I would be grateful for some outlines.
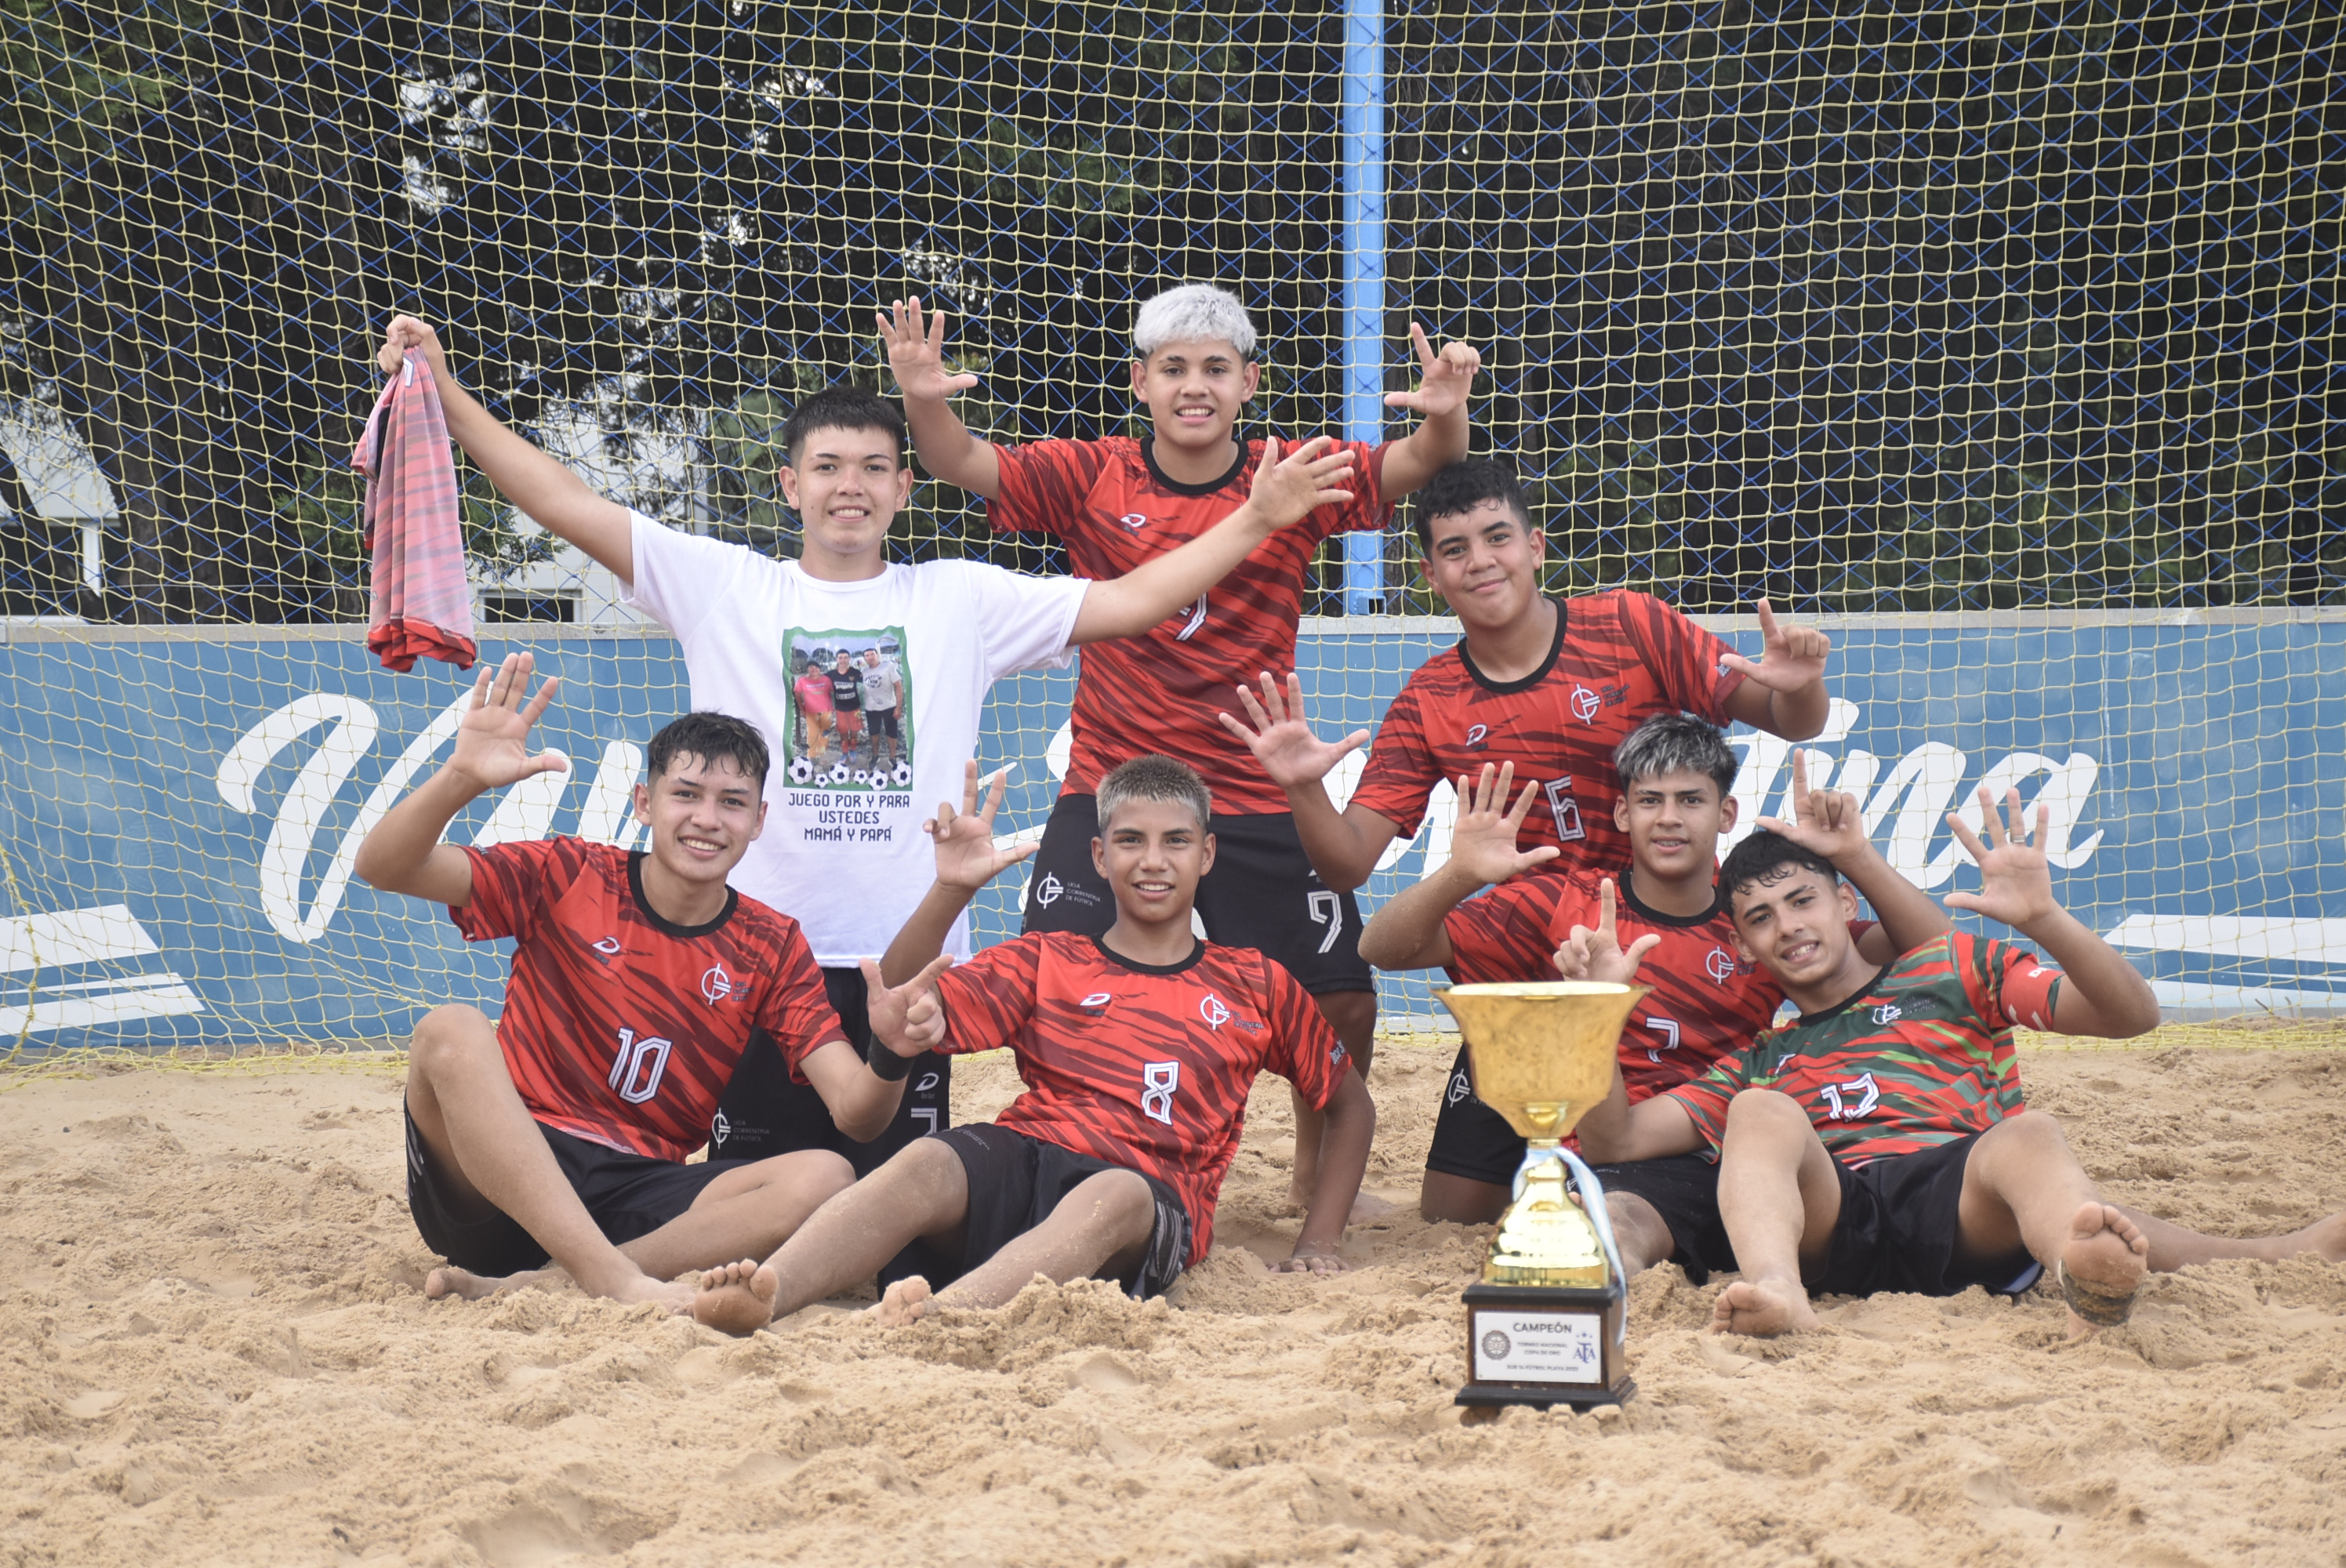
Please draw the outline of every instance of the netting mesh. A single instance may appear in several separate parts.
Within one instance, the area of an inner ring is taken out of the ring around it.
[[[261,626],[362,616],[356,490],[344,464],[375,388],[371,347],[396,309],[442,323],[464,376],[500,413],[617,496],[671,523],[787,555],[797,537],[773,479],[779,423],[804,392],[842,376],[886,388],[872,313],[913,290],[952,311],[952,354],[984,378],[963,416],[1002,441],[1132,429],[1123,372],[1134,302],[1169,282],[1216,279],[1241,290],[1264,332],[1263,429],[1333,429],[1346,408],[1348,204],[1347,8],[1340,4],[868,4],[240,5],[8,0],[0,143],[0,616]],[[2191,608],[2311,616],[2346,601],[2346,494],[2330,402],[2346,150],[2333,75],[2341,20],[2320,4],[1632,8],[1391,0],[1382,9],[1383,333],[1366,351],[1392,390],[1410,384],[1407,323],[1483,348],[1474,444],[1515,460],[1547,525],[1555,586],[1647,586],[1695,611],[1731,611],[1761,592],[1803,614]],[[2337,643],[2284,631],[2192,685],[2224,728],[2186,730],[2170,697],[2128,812],[2162,824],[2223,796],[2251,830],[2221,863],[2137,867],[2099,895],[2116,920],[2179,886],[2196,919],[2244,910],[2326,919],[2346,880],[2290,823],[2336,808],[2340,772],[2254,682],[2279,666],[2337,674]],[[611,584],[470,478],[465,520],[484,621],[630,624]],[[972,501],[924,483],[891,548],[1051,569],[1052,550],[990,537]],[[25,911],[82,907],[137,891],[120,867],[20,839]],[[1440,646],[1370,623],[1306,639],[1321,682]],[[1351,608],[1437,615],[1397,530]],[[1931,663],[1927,637],[1889,638],[1864,674],[1875,724]],[[1041,759],[1061,699],[1004,694],[990,747]],[[1882,744],[1872,814],[1889,832],[1945,758],[1908,768]],[[73,820],[55,775],[15,775],[24,820]],[[1985,721],[1951,693],[1940,722],[1958,775]],[[661,688],[635,695],[648,716],[682,707],[681,667],[652,658]],[[1345,565],[1331,547],[1309,609],[1341,616]],[[307,641],[283,653],[331,686],[352,668]],[[1997,669],[2082,657],[2068,644],[1986,656]],[[2078,718],[2101,699],[2045,690],[2031,712]],[[2147,631],[2110,655],[2165,670]],[[162,840],[172,825],[122,817],[107,830]],[[217,807],[204,762],[186,809]],[[251,715],[220,718],[214,761]]]

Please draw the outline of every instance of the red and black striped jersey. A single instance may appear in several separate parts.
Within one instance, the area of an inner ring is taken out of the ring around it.
[[[816,1045],[845,1036],[827,998],[820,971],[796,921],[729,889],[724,911],[704,926],[679,927],[654,913],[642,894],[641,855],[570,837],[465,850],[472,863],[471,901],[449,912],[468,940],[516,939],[497,1037],[512,1080],[535,1120],[576,1136],[650,1157],[679,1161],[709,1140],[709,1121],[754,1032],[770,1034],[793,1070]]]
[[[1390,509],[1378,492],[1384,447],[1344,443],[1357,464],[1352,502],[1321,508],[1266,541],[1198,601],[1146,632],[1084,647],[1071,718],[1073,747],[1064,788],[1069,793],[1092,793],[1107,770],[1138,755],[1160,753],[1188,763],[1207,781],[1218,813],[1273,814],[1289,810],[1286,796],[1218,723],[1222,712],[1239,712],[1233,688],[1268,670],[1282,677],[1295,667],[1298,625],[1308,573],[1321,543],[1334,535],[1383,526]],[[1247,502],[1261,443],[1247,441],[1229,473],[1209,484],[1177,484],[1158,470],[1148,441],[1116,436],[1094,442],[1052,441],[997,447],[1002,493],[988,507],[995,531],[1043,534],[1062,541],[1074,573],[1095,581],[1113,579],[1203,535]]]
[[[1420,667],[1389,707],[1351,801],[1392,820],[1404,837],[1416,834],[1436,787],[1491,764],[1515,763],[1516,789],[1534,779],[1544,787],[1525,822],[1519,847],[1556,846],[1564,852],[1544,869],[1608,868],[1627,862],[1630,846],[1612,818],[1620,791],[1611,753],[1639,724],[1658,714],[1687,710],[1722,727],[1729,721],[1724,704],[1744,677],[1719,666],[1729,647],[1658,598],[1637,592],[1615,591],[1559,601],[1555,642],[1539,668],[1516,681],[1493,682],[1474,666],[1464,641]]]
[[[1264,1070],[1287,1078],[1315,1108],[1328,1106],[1352,1064],[1315,1003],[1286,970],[1257,951],[1199,942],[1188,962],[1150,967],[1115,957],[1098,939],[1071,933],[1032,933],[986,949],[938,978],[948,1024],[948,1053],[1011,1047],[1026,1090],[995,1119],[1001,1125],[1060,1146],[1159,1178],[1178,1192],[1194,1222],[1191,1264],[1209,1249],[1218,1191],[1238,1148],[1250,1090]]]
[[[1980,1132],[2025,1109],[2011,1030],[2047,1028],[2063,975],[2023,947],[1953,930],[1899,958],[1847,1002],[1761,1035],[1751,1047],[1673,1091],[1701,1134],[1716,1148],[1723,1135],[1729,1103],[1744,1087],[1773,1088],[1800,1102],[1829,1153],[1848,1165],[1913,1152]]]
[[[1652,910],[1637,898],[1630,872],[1623,871],[1617,880],[1617,933],[1624,949],[1649,932],[1662,939],[1642,962],[1637,981],[1654,989],[1632,1009],[1617,1053],[1629,1100],[1634,1104],[1684,1082],[1744,1048],[1773,1020],[1784,994],[1770,974],[1739,959],[1724,900],[1699,916],[1672,916]],[[1521,876],[1457,906],[1443,921],[1454,955],[1447,972],[1457,983],[1504,983],[1557,978],[1552,955],[1575,925],[1595,929],[1602,914],[1598,875],[1576,869],[1559,875]]]

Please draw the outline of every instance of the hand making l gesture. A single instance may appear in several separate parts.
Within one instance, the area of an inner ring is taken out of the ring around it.
[[[960,809],[941,801],[936,815],[922,825],[934,840],[938,882],[973,892],[1003,871],[1037,851],[1038,842],[996,847],[992,826],[1005,792],[1007,769],[996,773],[981,808],[979,801],[980,781],[979,764],[973,759],[965,763],[964,797]]]
[[[1536,779],[1527,783],[1511,809],[1506,804],[1515,771],[1512,761],[1495,767],[1485,763],[1477,780],[1462,774],[1456,782],[1460,809],[1453,831],[1450,863],[1458,872],[1484,883],[1497,883],[1557,857],[1561,851],[1552,845],[1518,852],[1516,846],[1522,827],[1540,787]]]
[[[524,698],[535,662],[528,651],[508,655],[494,671],[484,665],[477,676],[471,707],[459,724],[448,769],[467,778],[484,790],[501,788],[546,772],[567,770],[568,761],[558,750],[532,754],[525,745],[529,731],[549,705],[560,681],[549,677],[533,697]]]
[[[1362,729],[1333,744],[1321,741],[1306,721],[1300,674],[1290,673],[1284,696],[1270,672],[1260,673],[1260,699],[1244,684],[1235,688],[1250,721],[1242,721],[1226,712],[1218,715],[1220,724],[1251,751],[1268,776],[1283,789],[1323,779],[1344,756],[1368,743],[1369,732]]]
[[[868,1020],[874,1035],[895,1055],[909,1059],[938,1046],[946,1035],[946,1019],[933,982],[954,962],[951,954],[941,954],[900,988],[886,986],[878,963],[868,957],[860,961],[868,993]]]
[[[1791,800],[1794,820],[1789,822],[1770,816],[1758,819],[1757,827],[1773,831],[1837,864],[1841,863],[1841,857],[1861,854],[1870,844],[1857,798],[1852,794],[1809,788],[1804,749],[1795,747],[1791,752]]]
[[[1267,438],[1251,484],[1248,504],[1260,519],[1276,530],[1300,521],[1321,505],[1350,502],[1354,492],[1343,486],[1353,465],[1352,453],[1346,449],[1328,450],[1335,445],[1331,438],[1321,435],[1298,443],[1282,460],[1279,440]]]
[[[1628,950],[1622,950],[1617,940],[1615,883],[1609,877],[1600,882],[1600,921],[1594,930],[1576,924],[1553,957],[1563,979],[1635,984],[1641,962],[1661,941],[1659,934],[1650,932],[1636,939]]]
[[[881,312],[878,317],[882,340],[900,391],[907,401],[940,402],[978,384],[979,377],[971,372],[947,373],[942,344],[946,312],[940,307],[923,320],[923,304],[918,295],[892,302],[892,312]]]
[[[1761,598],[1755,605],[1763,638],[1762,658],[1757,663],[1733,652],[1723,655],[1721,662],[1769,690],[1789,693],[1801,690],[1823,678],[1831,647],[1829,636],[1818,628],[1795,626],[1779,626],[1769,600]]]
[[[1436,353],[1421,325],[1413,321],[1409,331],[1421,363],[1420,382],[1415,391],[1389,393],[1382,399],[1387,407],[1406,408],[1430,418],[1452,412],[1465,404],[1482,361],[1478,350],[1461,342],[1447,343]]]
[[[1943,901],[1947,908],[1980,913],[2023,931],[2038,921],[2062,911],[2053,891],[2048,859],[2041,846],[2049,824],[2049,804],[2038,802],[2033,837],[2016,788],[2006,790],[2007,820],[2001,819],[1990,792],[1984,784],[1979,792],[1984,830],[1976,834],[1957,812],[1945,817],[1952,833],[1979,865],[1984,881],[1979,893],[1950,892]]]

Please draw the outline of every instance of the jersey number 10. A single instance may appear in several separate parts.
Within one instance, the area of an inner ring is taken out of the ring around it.
[[[668,1039],[658,1037],[638,1038],[631,1029],[623,1027],[618,1032],[619,1048],[607,1082],[622,1099],[631,1104],[643,1104],[656,1095],[673,1045]]]

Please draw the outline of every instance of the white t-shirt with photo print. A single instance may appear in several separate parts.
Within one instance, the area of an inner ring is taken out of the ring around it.
[[[736,545],[678,532],[633,514],[633,584],[625,602],[656,617],[677,636],[686,662],[693,709],[728,712],[757,726],[772,751],[766,827],[729,878],[732,886],[799,921],[821,965],[841,968],[882,954],[935,878],[933,845],[920,827],[941,802],[961,801],[964,764],[975,752],[983,705],[994,680],[1027,668],[1063,667],[1087,583],[1081,578],[1034,576],[966,560],[888,565],[877,577],[831,583]],[[862,725],[808,720],[794,699],[795,681],[811,667],[829,671],[842,649],[859,668],[872,648],[897,669],[901,742],[882,750]],[[945,951],[963,958],[971,952],[966,917],[956,922]]]

